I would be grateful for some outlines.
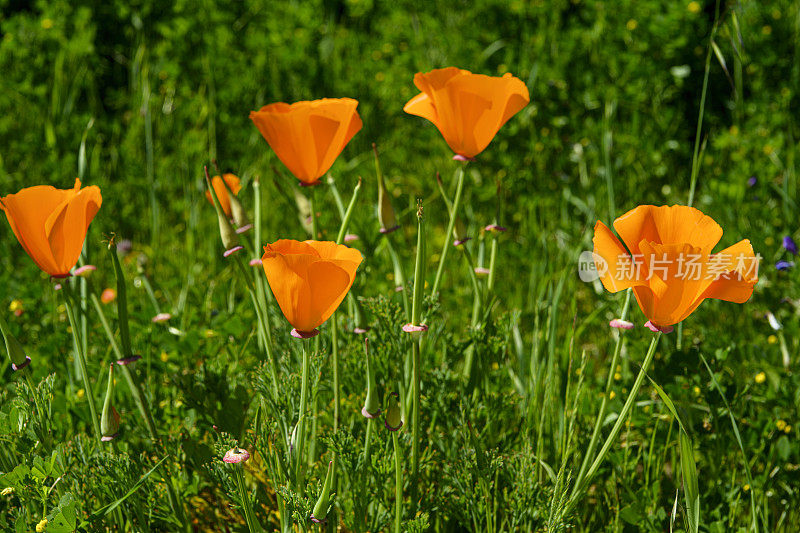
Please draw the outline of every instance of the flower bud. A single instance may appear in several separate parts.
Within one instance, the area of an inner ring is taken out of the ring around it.
[[[369,349],[369,341],[366,336],[364,340],[365,350],[366,369],[367,389],[367,395],[361,412],[364,417],[369,418],[376,418],[380,413],[379,403],[376,391],[374,376],[371,365],[371,359]]]
[[[239,464],[247,461],[250,457],[250,453],[246,450],[238,447],[234,447],[226,452],[223,458],[223,462],[231,464]]]
[[[784,236],[782,243],[783,248],[789,252],[794,255],[798,255],[798,249],[797,245],[791,236]]]
[[[15,371],[23,368],[29,364],[31,360],[26,354],[21,344],[11,332],[2,314],[0,314],[0,331],[4,337],[7,353],[12,363],[12,367]]]
[[[221,180],[228,191],[228,199],[230,203],[231,216],[238,229],[245,228],[250,225],[249,219],[240,201],[239,201],[237,193],[234,193],[229,183],[224,179]]]
[[[391,203],[390,197],[386,188],[384,178],[380,166],[376,144],[372,143],[378,182],[378,217],[380,225],[380,232],[384,234],[390,233],[398,228],[395,212]]]
[[[113,440],[117,436],[120,425],[120,416],[112,404],[114,385],[113,372],[114,364],[109,365],[109,372],[107,388],[101,419],[101,430],[102,436],[101,441],[106,442]]]
[[[389,405],[386,410],[385,420],[384,424],[387,429],[391,431],[398,431],[403,426],[402,413],[399,394],[395,393],[390,394]]]
[[[212,185],[209,176],[207,168],[204,167],[206,178],[206,183],[214,204],[217,214],[220,234],[223,245],[226,250],[232,249],[238,245],[238,237],[233,227],[224,212],[221,205],[215,189]]]
[[[333,478],[333,461],[330,461],[328,467],[326,476],[322,490],[310,517],[311,521],[315,523],[325,523],[330,503],[330,494]]]

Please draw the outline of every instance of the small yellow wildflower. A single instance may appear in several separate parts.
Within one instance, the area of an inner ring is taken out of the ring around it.
[[[636,29],[638,25],[637,21],[634,19],[629,19],[626,25],[626,28],[630,31],[632,31]]]
[[[609,400],[613,400],[616,396],[616,394],[613,390],[609,392]]]
[[[17,309],[22,309],[23,305],[21,300],[17,299],[13,299],[15,300],[12,300],[8,307],[9,311],[13,312],[19,310]]]
[[[748,484],[746,484],[742,487],[745,492],[748,492],[750,489],[750,485]]]
[[[622,375],[618,372],[617,371],[614,375],[614,380],[618,381],[622,379]]]
[[[769,344],[776,344],[778,339],[777,338],[775,335],[772,335],[768,336],[767,340]]]
[[[779,431],[783,431],[787,425],[787,424],[784,420],[780,419],[777,421],[776,422],[776,426]]]
[[[43,518],[36,526],[36,533],[43,533],[46,529],[48,522],[47,518]]]
[[[85,395],[85,390],[82,388],[77,391],[76,396],[79,399],[83,399]]]
[[[783,431],[787,434],[791,433],[792,429],[792,426],[787,424],[784,429]]]
[[[762,33],[765,35],[771,35],[772,31],[772,27],[769,25],[764,25],[762,28]]]
[[[7,496],[13,493],[16,490],[12,487],[5,487],[0,494],[0,495],[5,496]]]
[[[169,354],[165,351],[162,351],[160,355],[160,357],[161,361],[165,363],[167,362],[169,358]]]
[[[693,390],[695,395],[698,396],[701,394],[701,390],[699,386],[694,386]]]
[[[700,12],[701,8],[700,3],[696,1],[693,1],[688,4],[687,8],[690,13],[696,14]]]
[[[492,368],[492,370],[498,370],[499,368],[499,366],[497,362],[493,362],[491,366]]]
[[[758,373],[755,377],[755,382],[759,384],[764,383],[766,379],[766,375],[763,371]]]
[[[46,30],[52,28],[54,24],[52,20],[48,18],[46,18],[41,21],[41,27]]]

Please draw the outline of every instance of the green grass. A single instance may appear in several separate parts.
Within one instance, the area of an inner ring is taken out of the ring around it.
[[[382,406],[395,391],[408,403],[411,341],[399,329],[407,320],[388,246],[377,230],[377,182],[371,146],[375,142],[402,229],[390,236],[413,295],[417,199],[423,200],[427,243],[425,320],[431,327],[421,346],[420,475],[413,477],[410,411],[397,442],[404,471],[403,528],[410,531],[689,531],[697,515],[701,532],[753,531],[791,531],[800,528],[798,484],[798,270],[776,271],[783,235],[798,236],[797,120],[800,115],[800,7],[793,1],[751,2],[591,1],[380,2],[369,0],[193,2],[44,0],[28,4],[0,0],[0,196],[42,182],[68,188],[77,176],[103,190],[103,206],[88,232],[85,260],[99,268],[88,281],[97,292],[117,282],[103,241],[113,234],[134,244],[120,264],[127,281],[131,350],[143,358],[132,368],[162,441],[154,445],[128,383],[117,374],[115,403],[122,416],[121,433],[112,446],[96,442],[62,297],[22,250],[5,222],[0,230],[0,311],[33,360],[31,368],[53,432],[45,439],[30,387],[3,356],[0,416],[0,487],[16,490],[0,497],[0,530],[29,532],[47,515],[49,531],[126,531],[247,531],[240,481],[220,459],[235,442],[251,451],[243,482],[256,519],[269,531],[294,521],[306,529],[333,454],[338,460],[331,517],[349,531],[391,531],[395,508],[395,443],[380,418],[373,423],[368,463],[364,454],[367,421],[359,414],[367,391],[363,339],[353,333],[354,309],[347,299],[338,312],[337,350],[342,401],[339,432],[333,433],[331,322],[310,357],[310,455],[301,488],[288,483],[285,444],[298,417],[302,350],[274,302],[266,298],[276,365],[266,364],[252,301],[232,262],[222,259],[216,215],[204,196],[203,166],[214,160],[243,179],[243,205],[254,216],[254,180],[259,177],[263,244],[281,238],[304,239],[291,178],[247,117],[268,102],[347,96],[357,98],[364,124],[330,172],[346,206],[360,175],[364,182],[349,226],[365,259],[352,291],[370,328],[371,364]],[[652,339],[635,304],[617,368],[610,368],[617,341],[607,322],[620,314],[625,296],[577,279],[577,256],[591,247],[592,227],[640,204],[687,204],[695,173],[694,204],[726,230],[719,248],[747,237],[764,259],[755,293],[746,305],[707,301],[674,333],[663,336],[629,416],[585,492],[570,500],[610,376],[598,449],[615,423]],[[532,99],[467,170],[461,208],[473,261],[488,266],[493,238],[480,230],[496,217],[510,230],[497,239],[496,276],[483,328],[474,328],[470,270],[460,250],[450,250],[438,301],[430,296],[449,215],[434,176],[440,172],[449,199],[455,194],[457,164],[434,126],[401,110],[415,91],[413,73],[451,65],[495,76],[509,71],[527,83]],[[110,362],[117,359],[90,300],[86,302],[87,373],[100,408]],[[324,185],[315,200],[323,239],[336,240],[341,220],[331,188]],[[116,308],[101,304],[120,343]],[[773,311],[784,327],[775,333],[763,315]],[[150,322],[158,311],[174,315],[166,325]],[[474,366],[464,377],[468,353]]]

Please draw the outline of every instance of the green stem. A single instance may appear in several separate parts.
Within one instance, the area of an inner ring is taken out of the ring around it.
[[[371,439],[373,431],[374,419],[368,418],[367,421],[367,425],[364,444],[365,468],[369,465],[370,460],[371,444]]]
[[[307,403],[310,348],[310,339],[304,339],[302,342],[302,368],[301,391],[298,422],[297,437],[295,455],[296,459],[295,470],[295,483],[296,491],[303,494],[302,479],[302,468],[305,445],[305,415],[307,408]]]
[[[613,354],[602,401],[595,422],[589,445],[586,451],[577,477],[574,486],[575,489],[582,484],[587,469],[589,465],[589,461],[593,455],[598,441],[601,427],[605,417],[605,412],[607,405],[608,397],[614,380],[614,376],[624,341],[624,336],[621,329],[618,335]],[[625,299],[620,317],[621,319],[626,321],[631,297],[631,289],[627,289]],[[575,496],[575,490],[573,490],[573,496]]]
[[[259,533],[263,531],[255,516],[252,508],[243,473],[243,467],[239,464],[233,465],[234,471],[234,476],[236,479],[242,503],[242,508],[248,528],[251,533]]]
[[[411,312],[406,286],[407,281],[400,260],[389,235],[385,235],[385,240],[390,257],[393,263],[395,276],[395,285],[403,288],[401,292],[402,296],[404,311],[408,320],[411,320]]]
[[[412,339],[412,366],[413,370],[412,389],[413,400],[412,413],[412,503],[415,504],[417,497],[419,469],[419,453],[420,405],[420,350],[419,341]]]
[[[440,259],[431,294],[437,293],[442,276],[448,252],[451,246],[451,242],[453,234],[454,227],[461,201],[463,189],[465,174],[466,163],[462,163],[459,168],[457,178],[457,188],[451,211],[445,236],[445,240],[440,257]]]
[[[337,313],[335,312],[330,316],[331,328],[331,349],[333,373],[334,412],[333,427],[333,432],[336,433],[339,427],[340,411],[340,389],[339,368],[338,345],[338,320]]]
[[[64,294],[65,305],[72,332],[74,344],[74,348],[78,358],[85,391],[96,439],[100,440],[102,435],[93,392],[89,379],[86,363],[85,356],[83,352],[81,340],[79,337],[79,325],[76,319],[73,305],[71,288],[68,280],[63,280],[62,287]]]
[[[567,506],[567,509],[576,503],[576,498],[581,492],[597,471],[614,443],[632,408],[639,390],[645,378],[654,356],[662,333],[659,330],[653,337],[649,348],[636,379],[623,407],[616,420],[611,432],[605,441],[597,456],[587,471],[585,476],[580,485],[576,484],[569,502]]]
[[[498,247],[498,240],[496,236],[492,237],[491,249],[490,254],[489,273],[487,281],[487,296],[491,294],[493,290],[496,277],[496,259]]]
[[[403,478],[400,446],[398,436],[395,430],[392,434],[395,458],[395,509],[394,532],[399,533],[401,532],[403,490]]]

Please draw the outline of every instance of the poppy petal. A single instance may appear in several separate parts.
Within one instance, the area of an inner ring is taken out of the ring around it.
[[[596,264],[597,270],[601,275],[600,279],[606,289],[610,292],[614,293],[630,287],[645,284],[641,269],[635,268],[631,256],[613,233],[599,220],[594,227],[594,254],[604,259],[604,264]]]

